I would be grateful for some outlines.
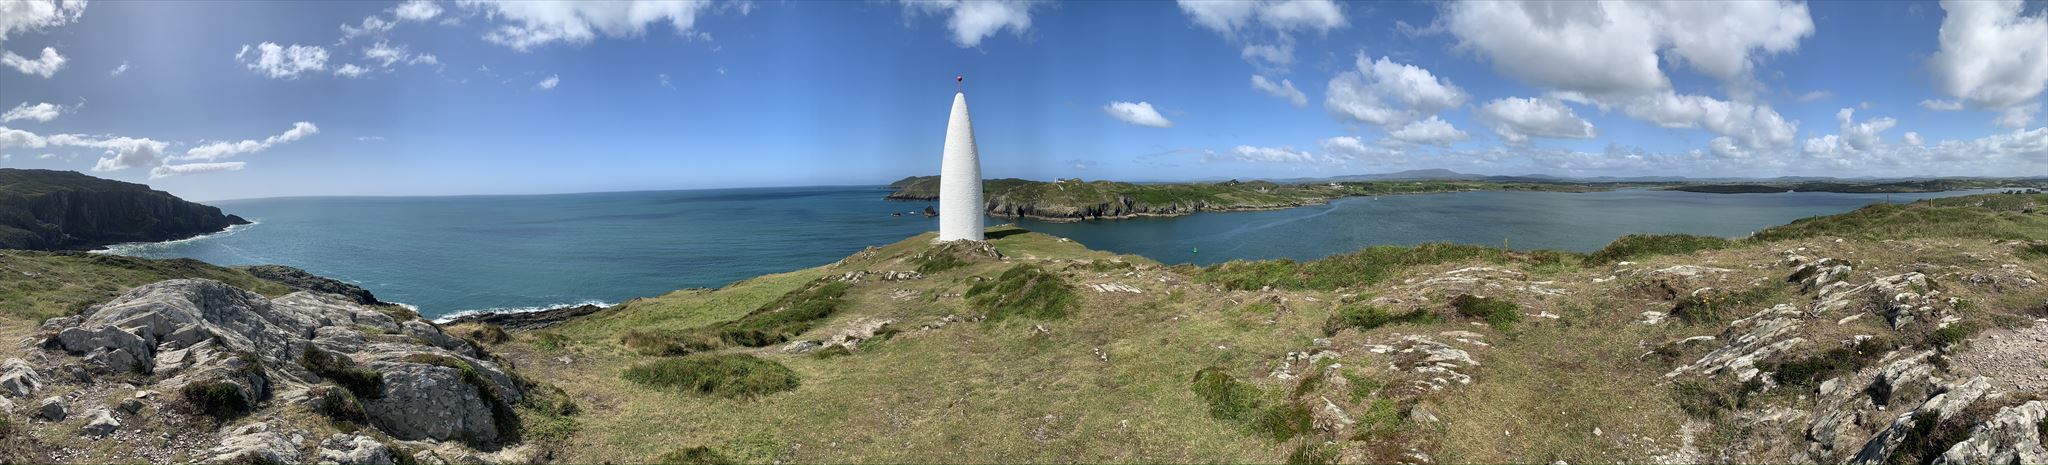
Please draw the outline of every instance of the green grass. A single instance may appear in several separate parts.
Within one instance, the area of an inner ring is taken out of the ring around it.
[[[253,406],[241,386],[230,382],[215,380],[207,380],[187,384],[181,391],[181,395],[197,412],[214,418],[219,421],[225,421],[248,413]]]
[[[809,330],[845,305],[844,296],[851,284],[830,280],[818,280],[799,290],[792,291],[775,301],[762,306],[737,320],[719,325],[714,329],[719,339],[726,343],[749,347],[760,347],[785,342],[802,333]]]
[[[662,330],[630,330],[619,336],[620,343],[629,350],[642,355],[665,356],[678,356],[718,349],[720,341],[719,337],[699,331]]]
[[[1801,219],[1785,225],[1769,228],[1752,235],[1751,240],[1764,242],[1827,236],[1868,240],[1893,240],[1919,238],[1959,238],[2001,240],[2048,240],[2048,216],[2039,213],[2048,207],[2048,194],[1986,194],[1916,201],[1910,204],[1875,204],[1842,214]]]
[[[1770,286],[1759,286],[1737,291],[1722,289],[1710,289],[1681,297],[1669,314],[1690,325],[1708,325],[1719,324],[1740,313],[1755,312],[1762,305],[1773,300],[1783,292],[1782,288]]]
[[[1874,338],[1861,341],[1853,345],[1834,348],[1819,354],[1788,360],[1781,359],[1770,363],[1762,368],[1773,373],[1774,380],[1781,385],[1813,388],[1828,379],[1856,372],[1875,362],[1896,346],[1888,339]]]
[[[668,452],[656,457],[651,463],[669,465],[718,465],[739,463],[726,457],[707,447],[697,446]]]
[[[1719,418],[1724,412],[1746,408],[1754,395],[1762,389],[1763,383],[1760,378],[1741,383],[1727,382],[1711,379],[1679,381],[1673,384],[1672,392],[1680,408],[1688,414],[1696,418],[1711,419]]]
[[[1971,321],[1962,321],[1928,332],[1924,339],[1924,344],[1941,349],[1949,349],[1962,343],[1985,328],[1982,324]]]
[[[314,400],[312,410],[340,423],[351,424],[362,424],[367,422],[367,414],[356,396],[348,389],[338,386],[320,386],[308,393]]]
[[[990,321],[997,321],[1013,318],[1026,318],[1044,320],[1064,318],[1077,304],[1078,300],[1074,287],[1057,274],[1046,270],[1035,264],[1015,265],[994,279],[972,286],[965,295],[972,307],[985,313]]]
[[[1501,330],[1509,329],[1522,318],[1518,306],[1512,302],[1498,299],[1477,296],[1469,294],[1462,294],[1452,299],[1451,304],[1458,314],[1467,317],[1481,319],[1494,328]]]
[[[0,284],[0,316],[38,323],[49,318],[76,314],[88,306],[106,302],[138,286],[169,279],[200,278],[217,280],[239,288],[273,297],[292,292],[284,285],[254,277],[240,270],[216,266],[189,259],[156,260],[121,256],[66,252],[41,252],[17,250],[0,250]]]
[[[1734,246],[1736,242],[1725,238],[1684,234],[1655,235],[1631,234],[1617,239],[1601,249],[1587,256],[1586,263],[1590,265],[1605,265],[1659,255],[1672,255],[1689,254],[1697,251],[1722,249]]]
[[[2015,255],[2021,258],[2033,260],[2048,259],[2048,243],[2035,243],[2020,247],[2016,250]]]
[[[309,346],[303,353],[299,364],[314,373],[348,390],[354,397],[377,398],[382,395],[382,373],[375,370],[358,366],[348,357]]]
[[[695,394],[732,398],[750,398],[795,389],[799,383],[798,374],[775,362],[744,354],[699,354],[639,364],[628,369],[621,375],[624,379],[645,386]]]
[[[1267,287],[1303,290],[1329,290],[1370,286],[1384,282],[1411,268],[1423,266],[1481,260],[1496,263],[1514,262],[1543,265],[1568,259],[1572,255],[1558,252],[1530,253],[1505,252],[1497,248],[1455,244],[1435,243],[1410,247],[1394,246],[1379,246],[1307,262],[1298,262],[1286,259],[1251,261],[1238,260],[1203,268],[1192,274],[1197,281],[1212,283],[1234,290],[1255,290]]]
[[[1266,405],[1264,392],[1254,385],[1239,381],[1217,366],[1197,371],[1191,383],[1192,391],[1209,406],[1208,411],[1213,418],[1243,425],[1252,434],[1281,443],[1311,430],[1312,417],[1308,406],[1293,402],[1282,402]]]
[[[1373,305],[1358,303],[1342,306],[1324,325],[1325,336],[1333,336],[1342,329],[1349,328],[1366,331],[1390,324],[1428,324],[1440,321],[1435,314],[1419,309],[1415,309],[1397,315]]]

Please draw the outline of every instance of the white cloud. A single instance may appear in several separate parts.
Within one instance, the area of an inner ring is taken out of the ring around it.
[[[1038,3],[1028,0],[904,0],[906,12],[946,15],[948,28],[954,34],[953,41],[962,48],[977,47],[982,40],[1006,29],[1020,36],[1029,30],[1031,25],[1031,10]]]
[[[1327,109],[1341,118],[1382,126],[1400,125],[1463,104],[1469,97],[1464,91],[1447,80],[1439,79],[1427,70],[1411,65],[1396,63],[1384,57],[1371,62],[1361,53],[1355,60],[1356,70],[1341,73],[1329,82],[1325,103]]]
[[[1339,5],[1332,0],[1249,0],[1239,1],[1179,0],[1178,4],[1182,11],[1198,24],[1228,36],[1235,36],[1245,29],[1257,26],[1262,26],[1282,31],[1309,30],[1321,32],[1343,27],[1348,24]]]
[[[1491,101],[1474,110],[1475,116],[1488,126],[1508,145],[1525,145],[1531,137],[1589,139],[1598,136],[1593,124],[1576,115],[1574,110],[1560,101],[1552,99],[1522,98],[1509,97]]]
[[[123,62],[109,72],[109,76],[119,76],[125,73],[129,69],[129,65],[128,61],[124,60]]]
[[[1233,43],[1242,42],[1241,57],[1265,73],[1282,74],[1294,63],[1294,33],[1308,31],[1323,33],[1348,26],[1342,7],[1332,0],[1244,0],[1240,1],[1178,0],[1178,6],[1196,24],[1217,32]]]
[[[99,159],[92,169],[96,171],[111,171],[155,164],[169,144],[165,142],[144,138],[98,136],[74,134],[56,134],[44,136],[27,131],[0,126],[0,149],[16,148],[37,149],[52,147],[65,147],[88,148],[104,150],[104,158]]]
[[[236,55],[237,60],[246,64],[248,68],[273,79],[295,79],[301,74],[325,70],[329,54],[324,47],[294,44],[288,47],[269,42],[264,42],[255,46],[244,45]]]
[[[1999,117],[1994,120],[1994,124],[2002,127],[2014,129],[2023,129],[2032,123],[2034,115],[2040,112],[2042,108],[2042,104],[2038,102],[2009,106],[2002,110]]]
[[[184,155],[172,158],[174,160],[213,160],[258,152],[280,144],[291,142],[319,132],[319,128],[311,122],[297,122],[290,129],[278,135],[268,137],[262,140],[222,141],[209,142],[189,150]]]
[[[371,70],[351,63],[345,64],[335,69],[334,73],[338,76],[350,78],[357,78],[365,75]]]
[[[1432,145],[1447,147],[1456,142],[1464,140],[1469,138],[1468,134],[1435,116],[1431,116],[1424,120],[1412,122],[1388,132],[1388,138],[1395,141],[1410,143]]]
[[[213,162],[207,163],[166,164],[157,166],[151,169],[149,177],[153,179],[184,175],[210,172],[231,171],[238,171],[245,167],[246,162]]]
[[[1321,148],[1332,158],[1340,160],[1359,161],[1374,164],[1402,164],[1408,161],[1405,152],[1366,144],[1361,138],[1349,136],[1340,136],[1323,139],[1320,143]]]
[[[667,22],[679,36],[689,37],[694,31],[694,25],[698,15],[712,4],[708,1],[658,1],[636,2],[593,1],[461,0],[458,5],[483,12],[490,18],[504,23],[490,30],[484,37],[487,41],[522,51],[556,42],[575,44],[586,43],[600,36],[615,38],[643,36],[649,25],[659,22]]]
[[[13,68],[25,74],[35,75],[47,78],[52,76],[66,64],[67,59],[51,47],[44,47],[39,58],[28,58],[17,54],[12,51],[0,51],[0,63]]]
[[[1670,80],[1660,68],[1660,57],[1668,57],[1696,71],[1724,81],[1736,92],[1754,86],[1751,75],[1761,55],[1795,51],[1799,40],[1815,32],[1806,5],[1787,1],[1711,2],[1674,0],[1651,2],[1456,2],[1445,6],[1442,20],[1463,48],[1489,58],[1500,71],[1537,84],[1594,96],[1633,95],[1670,90]]]
[[[380,36],[394,28],[396,23],[377,16],[368,16],[361,21],[360,25],[354,26],[346,24],[339,26],[343,33],[343,42],[349,39],[365,36]]]
[[[1299,90],[1292,84],[1291,80],[1283,79],[1277,84],[1263,76],[1253,75],[1251,79],[1251,86],[1255,89],[1270,95],[1287,100],[1292,105],[1298,107],[1306,107],[1307,99],[1304,93]]]
[[[1925,142],[1920,134],[1916,132],[1907,132],[1903,134],[1902,139],[1905,145],[1915,147],[1924,146]]]
[[[1134,103],[1117,101],[1109,103],[1103,107],[1103,111],[1114,118],[1135,125],[1159,128],[1169,128],[1174,124],[1159,113],[1147,102],[1138,102]]]
[[[1325,156],[1321,156],[1305,151],[1296,150],[1291,147],[1258,147],[1246,145],[1240,145],[1225,153],[1205,152],[1202,158],[1202,163],[1228,162],[1282,164],[1296,164],[1330,166],[1339,166],[1344,164],[1343,160]]]
[[[1809,103],[1827,99],[1833,97],[1833,93],[1831,91],[1821,90],[1813,91],[1802,94],[1796,98],[1796,101],[1800,103]]]
[[[34,32],[66,24],[80,18],[86,6],[86,2],[77,0],[64,0],[60,3],[55,0],[11,0],[6,2],[0,2],[0,43],[16,33]]]
[[[1622,103],[1622,110],[1629,116],[1668,128],[1699,128],[1740,141],[1748,148],[1786,147],[1794,142],[1798,126],[1798,122],[1789,122],[1767,105],[1758,105],[1742,102],[1720,100],[1705,96],[1667,93],[1631,98]]]
[[[665,73],[657,74],[658,83],[663,87],[672,90],[676,90],[676,87],[671,83],[671,79],[669,75]]]
[[[411,21],[427,21],[441,14],[444,10],[432,0],[410,0],[394,8],[393,13],[397,19]]]
[[[2022,15],[2025,6],[2021,1],[1946,0],[1941,4],[1946,13],[1939,34],[1940,49],[1928,60],[1938,86],[1949,95],[1986,108],[2001,109],[2036,100],[2048,85],[2048,11],[2027,17]]]
[[[558,75],[550,75],[550,76],[539,81],[535,86],[537,89],[544,90],[551,90],[559,86],[560,80]]]
[[[1938,111],[1955,111],[1963,109],[1963,105],[1960,101],[1936,99],[1928,99],[1920,102],[1920,106],[1929,110]]]
[[[1874,149],[1882,144],[1881,133],[1897,125],[1897,121],[1889,117],[1876,118],[1860,123],[1855,122],[1853,118],[1854,110],[1845,108],[1837,112],[1837,118],[1840,123],[1843,142],[1851,149],[1857,151],[1866,151]]]
[[[0,115],[0,122],[10,122],[18,120],[32,120],[40,122],[47,122],[53,120],[66,111],[66,107],[45,102],[32,105],[24,102]]]

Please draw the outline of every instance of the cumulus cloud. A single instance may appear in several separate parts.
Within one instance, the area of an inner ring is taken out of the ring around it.
[[[245,63],[248,68],[272,79],[295,79],[302,74],[325,70],[329,54],[325,47],[294,44],[288,47],[269,42],[264,42],[255,46],[244,45],[236,55],[237,61]]]
[[[40,57],[32,58],[21,56],[12,51],[0,50],[0,63],[13,68],[25,74],[34,75],[49,79],[66,64],[67,59],[50,46],[42,49]]]
[[[1665,92],[1628,99],[1622,103],[1622,111],[1631,117],[1668,128],[1699,128],[1740,142],[1747,148],[1787,147],[1794,142],[1798,126],[1798,122],[1789,122],[1769,106],[1735,101],[1727,101],[1705,96]]]
[[[1252,75],[1251,80],[1251,86],[1255,89],[1270,95],[1286,100],[1295,107],[1305,107],[1307,103],[1307,98],[1304,93],[1297,89],[1290,80],[1283,79],[1276,83],[1260,75]]]
[[[1266,72],[1283,73],[1294,63],[1294,33],[1300,31],[1323,33],[1348,26],[1342,7],[1332,0],[1255,0],[1235,1],[1179,0],[1178,7],[1196,24],[1219,33],[1233,43],[1242,42],[1241,56],[1248,62]]]
[[[100,136],[73,134],[54,134],[46,136],[27,131],[0,126],[0,149],[18,148],[37,149],[56,147],[88,148],[104,150],[104,158],[99,159],[92,169],[96,171],[112,171],[155,164],[169,144],[165,142],[144,138]]]
[[[210,162],[206,163],[165,164],[157,166],[151,169],[149,177],[154,179],[191,174],[211,172],[230,171],[238,171],[245,167],[246,162]]]
[[[1159,113],[1147,102],[1138,102],[1134,103],[1117,101],[1104,106],[1102,111],[1114,118],[1135,125],[1159,128],[1166,128],[1171,127],[1173,123]]]
[[[649,26],[656,23],[668,23],[678,35],[688,37],[693,33],[697,16],[711,5],[709,1],[660,1],[638,2],[584,1],[467,0],[458,3],[464,7],[484,12],[489,18],[503,23],[485,33],[484,40],[520,51],[528,51],[534,48],[557,42],[576,44],[586,43],[600,36],[615,38],[643,36]]]
[[[1902,139],[1905,145],[1915,147],[1924,146],[1925,142],[1920,134],[1916,132],[1907,132],[1903,134]]]
[[[109,72],[109,76],[119,76],[125,73],[129,68],[129,62],[125,60]]]
[[[444,10],[432,0],[410,0],[396,7],[393,12],[397,19],[411,21],[427,21],[441,14]]]
[[[400,61],[407,59],[411,55],[406,46],[402,45],[392,46],[386,41],[380,41],[362,50],[363,57],[376,62],[381,66],[388,68]]]
[[[1323,139],[1319,143],[1324,152],[1330,157],[1342,161],[1357,161],[1368,164],[1403,164],[1409,161],[1404,151],[1366,144],[1361,138],[1352,136],[1340,136]]]
[[[2026,5],[2019,1],[1948,0],[1940,3],[1946,13],[1939,34],[1939,49],[1928,62],[1939,88],[1949,95],[1986,108],[2000,109],[2035,101],[2048,85],[2048,12],[2038,12],[2032,16],[2022,15]]]
[[[1598,136],[1593,124],[1576,115],[1572,108],[1555,99],[1517,98],[1510,97],[1490,101],[1474,111],[1475,116],[1492,130],[1506,143],[1512,145],[1524,145],[1533,137],[1554,138],[1588,139]]]
[[[1389,140],[1409,143],[1431,145],[1447,147],[1456,142],[1464,140],[1469,138],[1468,134],[1435,116],[1431,116],[1425,120],[1415,121],[1389,131],[1387,135]]]
[[[1537,84],[1594,96],[1633,95],[1669,90],[1671,82],[1660,68],[1660,56],[1667,56],[1693,70],[1721,80],[1737,91],[1753,86],[1750,75],[1762,55],[1795,51],[1799,40],[1815,32],[1806,5],[1789,1],[1705,2],[1676,0],[1649,2],[1455,2],[1445,6],[1442,21],[1463,48],[1489,58],[1500,71]]]
[[[0,44],[13,35],[39,31],[60,26],[77,20],[81,17],[87,3],[81,0],[11,0],[0,3]],[[31,58],[20,55],[10,50],[0,50],[0,63],[27,74],[49,78],[64,66],[67,59],[53,48],[45,46],[39,57]]]
[[[0,116],[0,122],[10,122],[20,120],[31,120],[39,122],[47,122],[53,120],[66,111],[68,107],[45,102],[32,105],[24,101]]]
[[[1920,106],[1929,110],[1938,111],[1955,111],[1963,109],[1963,105],[1960,101],[1936,99],[1928,99],[1920,102]]]
[[[1371,62],[1362,53],[1355,58],[1355,70],[1342,72],[1328,83],[1325,107],[1338,117],[1381,126],[1401,125],[1440,111],[1461,105],[1470,97],[1464,91],[1447,80],[1438,78],[1423,68],[1394,62],[1384,57]]]
[[[206,143],[188,150],[184,155],[172,158],[174,160],[213,160],[258,152],[280,144],[291,142],[319,132],[319,128],[311,122],[297,122],[289,129],[283,133],[268,137],[262,140],[218,141]]]
[[[1240,145],[1227,152],[1205,152],[1202,158],[1203,163],[1229,162],[1271,164],[1295,164],[1329,166],[1339,166],[1344,164],[1343,160],[1299,150],[1289,147],[1260,147],[1245,145]]]
[[[1020,36],[1031,28],[1031,10],[1038,2],[1026,0],[904,0],[906,13],[912,12],[947,16],[946,22],[956,44],[964,48],[977,47],[982,40],[1006,29]]]
[[[560,79],[558,75],[550,75],[550,76],[539,81],[535,86],[537,89],[544,90],[551,90],[557,87],[560,83]]]
[[[337,67],[334,73],[335,75],[350,78],[358,78],[367,74],[371,70],[351,63]]]
[[[2042,108],[2041,102],[2009,106],[2001,110],[1999,117],[1994,120],[1994,124],[2004,128],[2021,129],[2027,127],[2032,123],[2034,115],[2040,112]]]
[[[377,16],[367,16],[357,25],[344,24],[339,27],[343,33],[343,42],[355,38],[365,36],[380,36],[394,28],[396,23]]]

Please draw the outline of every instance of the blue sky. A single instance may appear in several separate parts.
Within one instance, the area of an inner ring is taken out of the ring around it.
[[[3,0],[0,8],[0,166],[75,170],[154,186],[194,199],[314,195],[496,194],[760,186],[875,184],[936,171],[954,74],[964,75],[987,177],[1161,180],[1323,176],[1434,168],[1489,174],[1756,176],[2048,175],[2048,118],[2040,115],[2048,73],[2048,17],[2041,2],[1637,2],[1336,3],[1323,1],[1169,2],[450,2],[108,2]]]

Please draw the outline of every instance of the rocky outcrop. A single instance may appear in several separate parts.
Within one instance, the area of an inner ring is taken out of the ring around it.
[[[338,433],[323,441],[318,452],[317,463],[323,465],[391,465],[395,462],[391,449],[387,446],[369,437],[356,434]]]
[[[355,285],[312,274],[297,268],[279,265],[257,265],[243,269],[255,277],[279,283],[296,290],[320,292],[339,295],[359,304],[370,305],[389,305],[378,299],[368,291]]]
[[[414,316],[396,318],[337,294],[301,291],[274,300],[212,280],[182,279],[148,284],[77,316],[54,319],[45,326],[55,331],[44,346],[80,358],[88,370],[104,373],[135,373],[146,378],[147,390],[170,393],[190,411],[229,419],[261,407],[272,398],[311,405],[327,398],[307,394],[314,388],[337,384],[354,393],[344,399],[366,415],[366,421],[394,439],[455,441],[488,446],[503,441],[516,420],[509,409],[524,396],[520,385],[493,362],[482,359],[471,345]],[[267,425],[258,422],[226,435],[221,448],[212,455],[217,461],[247,456],[296,463],[297,450],[285,450]],[[99,406],[92,415],[112,414]],[[316,412],[337,407],[324,404]]]
[[[223,214],[218,208],[185,201],[162,191],[151,190],[145,185],[108,180],[68,171],[0,169],[0,248],[42,250],[85,250],[123,242],[151,242],[180,239],[220,231],[230,226],[249,223],[238,216]]]
[[[444,323],[451,324],[480,323],[497,325],[507,330],[529,330],[540,329],[577,318],[597,313],[609,307],[585,304],[583,305],[569,306],[531,312],[480,313],[463,315],[447,319]]]
[[[260,422],[240,426],[224,433],[221,445],[208,451],[208,463],[272,463],[277,464],[300,463],[301,454],[297,440],[278,431],[270,423]]]

